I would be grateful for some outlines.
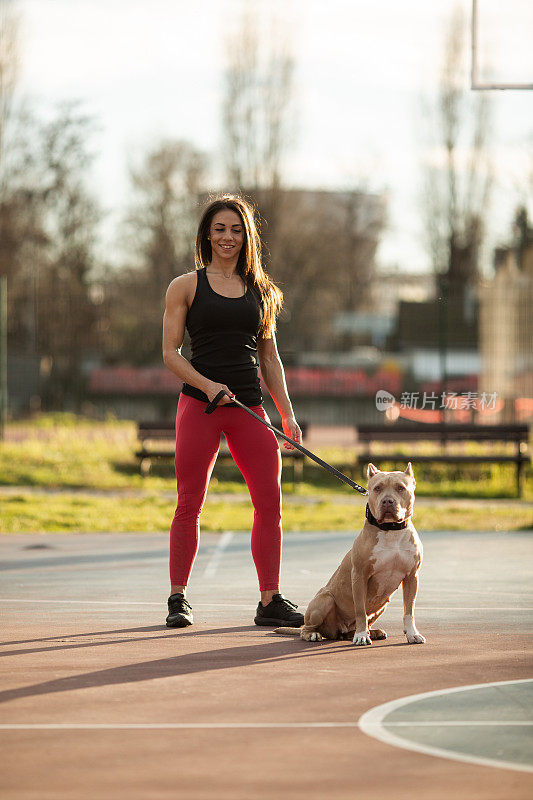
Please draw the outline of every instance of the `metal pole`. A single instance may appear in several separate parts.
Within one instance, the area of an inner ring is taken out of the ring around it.
[[[447,360],[448,340],[448,275],[445,273],[440,273],[438,277],[438,282],[439,290],[437,299],[438,303],[439,343],[439,354],[441,391],[443,395],[447,395],[448,387]],[[446,409],[443,410],[443,421],[446,422]]]
[[[3,275],[0,278],[0,440],[4,440],[5,427],[7,416],[8,391],[7,374],[7,276]]]
[[[471,36],[471,87],[472,89],[476,88],[478,84],[477,67],[477,24],[478,26],[477,17],[477,0],[472,0]]]

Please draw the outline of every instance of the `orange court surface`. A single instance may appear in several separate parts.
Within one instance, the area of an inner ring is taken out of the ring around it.
[[[408,645],[402,632],[401,590],[382,617],[388,639],[360,649],[345,641],[306,643],[295,637],[282,637],[252,623],[259,595],[246,533],[203,534],[188,595],[196,615],[193,628],[166,629],[168,538],[162,534],[14,535],[1,539],[3,628],[0,739],[3,761],[0,781],[3,800],[144,799],[326,798],[523,799],[533,797],[532,696],[530,635],[533,600],[531,593],[531,535],[527,533],[420,533],[426,551],[416,611],[417,626],[427,639],[426,645]],[[282,591],[302,609],[352,546],[353,532],[285,534]]]

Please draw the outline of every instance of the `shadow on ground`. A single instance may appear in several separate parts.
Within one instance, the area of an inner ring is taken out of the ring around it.
[[[313,657],[328,654],[342,653],[354,646],[349,642],[343,641],[337,642],[325,641],[310,644],[297,637],[279,639],[269,631],[268,640],[259,644],[222,648],[179,655],[169,658],[159,659],[85,673],[0,692],[0,704],[22,698],[88,688],[132,683],[195,673],[250,666],[279,661]],[[26,653],[53,650],[90,647],[128,642],[137,642],[148,639],[212,636],[228,633],[251,631],[258,632],[254,626],[243,626],[195,631],[168,632],[160,636],[132,637],[107,641],[77,643],[59,647],[43,648],[22,651]],[[80,634],[85,637],[161,630],[160,626],[159,627],[133,628]],[[408,646],[406,642],[379,644],[378,647],[399,647]],[[58,636],[40,640],[28,640],[33,642],[57,640]],[[4,656],[13,655],[21,651],[4,652]],[[364,652],[371,648],[357,648]]]

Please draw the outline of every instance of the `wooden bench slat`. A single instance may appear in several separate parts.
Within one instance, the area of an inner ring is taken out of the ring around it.
[[[135,458],[174,458],[175,452],[174,450],[156,450],[149,448],[151,449],[142,449],[135,452]],[[297,460],[305,458],[304,454],[298,451],[286,451],[281,448],[281,453],[282,459],[287,458],[285,459]],[[218,454],[217,458],[232,458],[230,451],[221,449]]]
[[[527,436],[523,437],[515,434],[509,435],[505,434],[495,435],[489,435],[484,432],[480,434],[475,434],[464,432],[447,433],[427,432],[392,432],[389,434],[382,434],[374,432],[362,432],[358,431],[357,437],[359,442],[370,442],[375,440],[384,441],[446,441],[450,442],[473,441],[479,441],[508,442],[515,443],[529,440]]]
[[[358,453],[357,456],[358,461],[372,461],[376,462],[397,461],[401,461],[405,462],[410,461],[414,464],[418,462],[429,463],[433,462],[439,463],[529,463],[530,460],[528,456],[523,454],[509,455],[465,455],[459,454],[411,455],[395,453],[387,454],[363,453]]]
[[[376,454],[367,449],[356,454],[357,464],[367,460],[375,463],[394,462],[405,463],[408,459],[413,463],[459,464],[512,463],[516,465],[516,476],[517,496],[521,496],[522,488],[521,479],[523,466],[530,463],[530,458],[527,454],[529,439],[529,426],[521,424],[481,425],[465,424],[401,424],[395,425],[379,425],[365,424],[357,427],[357,441],[368,446],[374,443],[420,442],[425,441],[440,442],[442,448],[451,443],[460,442],[506,444],[510,443],[516,445],[514,454],[500,452],[471,455],[466,454],[443,452],[427,455],[407,454],[395,452]]]
[[[168,421],[158,421],[150,422],[142,421],[137,424],[137,437],[141,448],[134,453],[139,462],[141,474],[145,475],[149,472],[152,460],[169,459],[174,459],[175,453],[175,423]],[[293,480],[301,480],[305,455],[298,450],[287,450],[283,447],[279,447],[283,462],[291,462],[293,467]],[[218,459],[225,460],[232,457],[226,442],[222,437]],[[300,426],[304,435],[308,426],[304,421]]]
[[[446,423],[402,423],[400,424],[389,423],[383,424],[362,423],[356,426],[359,431],[373,431],[380,434],[387,434],[396,431],[415,432],[419,433],[438,432],[461,432],[470,431],[471,433],[486,432],[491,434],[495,434],[506,431],[522,435],[527,435],[530,427],[526,424],[506,423],[489,425]]]

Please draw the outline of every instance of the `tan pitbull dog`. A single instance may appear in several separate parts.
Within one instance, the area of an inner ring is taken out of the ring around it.
[[[304,624],[299,630],[301,638],[307,641],[319,641],[324,637],[328,639],[349,638],[353,635],[353,645],[371,645],[373,639],[385,639],[385,631],[369,628],[384,611],[391,597],[401,583],[403,588],[404,613],[403,622],[407,641],[412,644],[425,643],[425,638],[415,629],[414,606],[418,588],[418,572],[422,562],[422,545],[411,519],[413,513],[415,481],[410,462],[405,471],[381,472],[371,463],[367,468],[369,494],[365,523],[354,544],[328,582],[310,602],[304,617]],[[299,629],[277,628],[276,632],[286,634],[297,633]]]

